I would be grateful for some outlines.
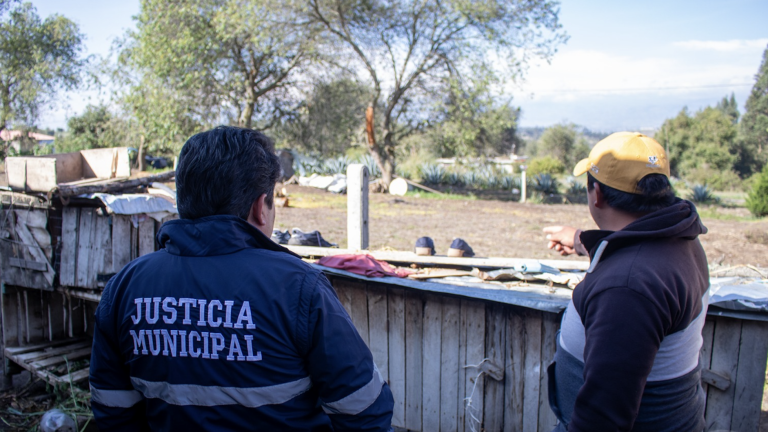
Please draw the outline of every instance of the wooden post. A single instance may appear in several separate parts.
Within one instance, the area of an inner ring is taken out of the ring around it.
[[[348,223],[347,229],[348,239],[348,248],[354,250],[364,250],[368,248],[369,244],[368,213],[368,191],[369,175],[367,167],[361,164],[350,164],[347,169],[347,199],[348,207],[347,211]]]
[[[521,185],[520,189],[521,193],[520,200],[521,204],[526,202],[526,196],[527,192],[526,189],[527,185],[526,180],[526,171],[525,169],[521,169]]]

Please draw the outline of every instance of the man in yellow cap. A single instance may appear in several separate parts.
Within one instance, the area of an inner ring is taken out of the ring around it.
[[[611,135],[595,145],[588,157],[577,164],[573,175],[588,174],[588,202],[590,213],[599,230],[582,231],[569,227],[547,227],[549,247],[565,255],[574,253],[589,254],[591,262],[585,278],[574,290],[573,297],[564,314],[554,362],[549,367],[549,402],[560,422],[555,431],[704,431],[704,395],[700,382],[699,352],[702,345],[701,333],[708,305],[708,270],[706,257],[697,236],[707,233],[692,203],[676,198],[669,182],[669,163],[663,148],[653,139],[639,133],[622,132]]]

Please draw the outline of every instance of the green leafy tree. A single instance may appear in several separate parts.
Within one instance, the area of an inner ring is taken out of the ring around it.
[[[76,88],[81,82],[81,71],[87,60],[80,56],[83,50],[82,35],[74,22],[60,15],[53,15],[43,20],[31,4],[4,0],[0,4],[0,131],[8,127],[10,121],[30,125],[34,124],[42,107],[51,101],[58,90]]]
[[[395,171],[397,146],[407,137],[424,128],[428,109],[435,100],[442,100],[450,91],[449,87],[454,80],[464,86],[467,78],[479,72],[494,70],[490,64],[507,64],[506,76],[518,75],[531,55],[549,57],[565,37],[560,31],[557,3],[543,0],[533,0],[521,3],[513,3],[494,0],[478,2],[404,1],[400,2],[331,0],[308,0],[310,19],[325,28],[330,40],[323,48],[353,62],[367,75],[371,93],[366,115],[369,151],[381,169],[383,184],[389,184]],[[373,119],[380,121],[374,128]]]
[[[734,125],[738,123],[740,115],[737,104],[735,99],[735,95],[733,92],[730,97],[731,98],[725,97],[717,104],[715,108],[719,110],[729,117]]]
[[[57,133],[55,144],[58,153],[64,153],[78,151],[83,149],[102,148],[133,145],[135,137],[132,136],[132,129],[128,123],[120,117],[112,114],[105,105],[95,106],[89,104],[81,115],[70,117],[67,123],[67,132]]]
[[[728,178],[733,177],[732,172],[734,165],[738,159],[737,129],[729,116],[719,109],[708,107],[690,116],[685,107],[675,118],[666,120],[659,132],[654,137],[667,149],[672,175],[685,178],[697,172],[696,182],[718,173],[728,172]]]
[[[768,163],[768,48],[765,49],[760,67],[756,76],[755,83],[747,100],[745,112],[740,122],[740,135],[742,148],[739,149],[739,162],[737,167],[739,171],[747,175],[753,172],[760,172],[761,168]]]
[[[311,92],[298,107],[283,117],[280,122],[273,130],[279,145],[287,147],[295,147],[303,151],[328,156],[336,156],[344,153],[352,145],[360,142],[364,137],[364,125],[360,120],[360,114],[366,107],[369,91],[367,87],[352,79],[346,78],[327,82],[320,81],[314,85]]]
[[[590,150],[587,140],[578,132],[576,124],[559,124],[547,128],[536,143],[534,149],[535,154],[540,157],[550,157],[559,161],[567,167],[573,167],[580,160],[587,156]]]
[[[450,90],[445,100],[436,101],[426,128],[414,139],[431,149],[439,157],[493,156],[511,153],[518,142],[515,132],[519,109],[514,108],[508,103],[501,103],[490,93],[490,80],[479,77],[467,78],[467,83],[463,86],[455,79],[446,87]]]
[[[298,74],[316,55],[317,35],[312,26],[298,16],[297,6],[293,1],[241,0],[190,0],[171,2],[163,0],[141,0],[141,12],[137,15],[137,30],[129,33],[123,43],[118,70],[124,89],[120,97],[126,109],[134,115],[148,147],[161,150],[177,148],[189,134],[203,126],[227,123],[249,128],[267,128],[279,117],[289,90],[295,86]]]
[[[768,164],[763,169],[752,190],[749,194],[746,203],[748,208],[753,215],[757,217],[762,217],[768,215]]]

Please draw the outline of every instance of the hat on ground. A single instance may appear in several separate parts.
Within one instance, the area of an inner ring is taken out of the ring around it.
[[[588,172],[601,183],[621,191],[634,194],[641,193],[637,188],[637,183],[644,177],[650,174],[662,174],[669,177],[670,171],[668,159],[664,148],[655,140],[642,134],[634,132],[618,132],[610,135],[596,144],[592,149],[588,157],[578,162],[573,171],[573,176],[578,176]]]
[[[447,255],[450,257],[473,257],[474,253],[472,249],[464,240],[460,238],[455,238],[452,242],[448,251]]]
[[[425,256],[430,255],[435,255],[435,251],[433,239],[425,236],[426,237],[421,237],[416,241],[415,246],[415,254]]]

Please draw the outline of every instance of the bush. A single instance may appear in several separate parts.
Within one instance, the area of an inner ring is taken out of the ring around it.
[[[748,196],[746,203],[747,207],[754,216],[761,217],[768,215],[768,165],[764,166],[761,174]]]
[[[546,156],[544,157],[536,158],[530,161],[527,171],[528,175],[534,177],[539,174],[561,174],[565,172],[566,168],[562,162],[550,156]]]
[[[708,167],[698,167],[687,172],[684,179],[693,184],[706,185],[710,190],[719,191],[737,190],[741,187],[742,181],[736,173],[732,170],[719,170]]]
[[[423,164],[420,168],[420,175],[421,181],[425,183],[425,184],[438,185],[443,183],[445,179],[447,174],[446,169],[442,165],[434,164]]]

